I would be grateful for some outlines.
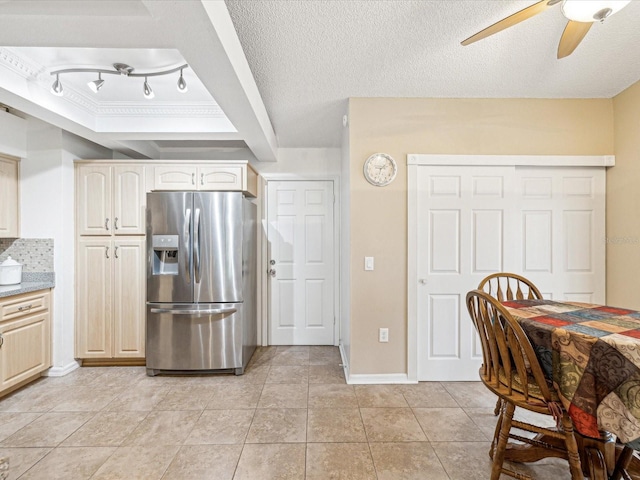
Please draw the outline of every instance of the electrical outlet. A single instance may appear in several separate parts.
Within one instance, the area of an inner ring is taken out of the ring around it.
[[[389,340],[389,329],[387,328],[380,328],[379,331],[379,342],[388,342]]]

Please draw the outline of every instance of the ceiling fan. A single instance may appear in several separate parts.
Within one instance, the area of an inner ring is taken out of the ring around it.
[[[545,11],[551,7],[561,3],[561,9],[568,22],[563,33],[558,47],[557,58],[561,59],[571,54],[580,43],[590,29],[594,22],[604,20],[620,10],[630,2],[629,0],[542,0],[507,17],[490,26],[461,42],[465,46],[487,37],[519,23]]]

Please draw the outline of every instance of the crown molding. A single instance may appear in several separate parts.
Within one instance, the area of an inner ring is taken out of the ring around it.
[[[45,73],[46,69],[38,63],[19,55],[9,47],[0,47],[0,65],[22,77],[27,80],[31,80],[40,78]]]

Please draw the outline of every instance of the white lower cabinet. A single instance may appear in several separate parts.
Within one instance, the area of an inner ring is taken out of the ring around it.
[[[76,340],[76,358],[85,359],[139,358],[144,358],[145,330],[145,254],[146,246],[144,237],[115,238],[82,237],[78,240],[77,261]]]
[[[17,386],[40,377],[40,373],[51,366],[51,319],[50,314],[51,294],[49,289],[40,291],[22,294],[0,299],[0,397]]]

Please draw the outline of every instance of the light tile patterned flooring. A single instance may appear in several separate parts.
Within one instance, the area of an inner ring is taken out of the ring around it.
[[[147,377],[143,367],[81,368],[64,377],[42,379],[0,400],[0,457],[10,457],[9,478],[54,480],[111,479],[142,480],[151,479],[271,480],[307,479],[392,480],[489,479],[490,465],[488,451],[496,419],[492,413],[496,398],[478,382],[447,382],[410,385],[346,385],[337,347],[266,347],[257,350],[244,376],[225,375],[187,377]],[[539,478],[570,479],[565,462],[548,460],[520,468]]]

